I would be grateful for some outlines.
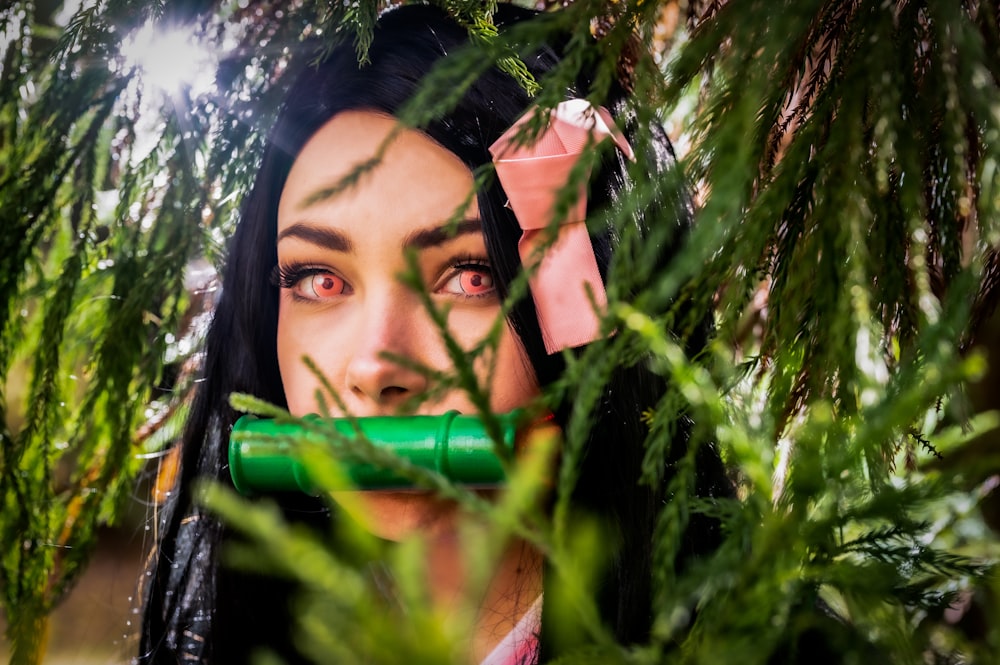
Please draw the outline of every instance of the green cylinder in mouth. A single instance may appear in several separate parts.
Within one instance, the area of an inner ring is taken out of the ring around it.
[[[329,420],[339,434],[347,438],[356,438],[359,432],[376,447],[390,451],[418,467],[437,472],[454,482],[471,486],[489,487],[501,484],[506,477],[492,438],[479,416],[450,411],[440,415],[380,416]],[[316,488],[295,450],[297,441],[334,446],[338,443],[295,423],[286,423],[245,414],[233,425],[228,452],[231,478],[237,490],[245,495],[275,492],[303,492],[314,495]],[[365,489],[404,489],[412,487],[412,482],[391,470],[360,461],[353,461],[345,453],[340,460],[354,488]],[[523,413],[497,414],[503,447],[512,454],[518,425]],[[321,422],[320,416],[306,416],[303,420]]]

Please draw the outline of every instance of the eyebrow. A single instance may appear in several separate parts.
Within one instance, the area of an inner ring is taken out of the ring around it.
[[[328,250],[349,253],[354,252],[354,243],[344,232],[324,226],[317,226],[304,223],[296,223],[278,233],[277,242],[287,237],[298,238]],[[454,224],[449,224],[415,231],[407,235],[403,243],[404,248],[426,249],[439,246],[460,236],[480,232],[483,228],[479,219],[467,219]]]
[[[482,229],[481,221],[477,219],[466,219],[454,224],[449,223],[441,226],[420,230],[407,235],[403,244],[404,248],[426,249],[439,246],[462,235],[480,233]]]
[[[287,237],[293,237],[301,239],[329,250],[348,253],[354,251],[354,245],[350,238],[340,231],[323,226],[317,226],[301,223],[296,223],[281,231],[277,237],[277,243]]]

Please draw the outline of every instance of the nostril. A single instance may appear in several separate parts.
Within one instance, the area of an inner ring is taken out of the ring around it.
[[[404,387],[396,386],[387,386],[381,390],[380,397],[384,400],[392,399],[402,397],[408,395],[410,391]]]

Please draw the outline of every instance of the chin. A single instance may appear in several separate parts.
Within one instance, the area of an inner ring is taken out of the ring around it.
[[[455,532],[460,511],[458,505],[452,500],[441,498],[426,490],[364,490],[366,491],[338,492],[334,497],[353,517],[377,537],[393,541],[401,541],[418,532],[426,536],[435,538],[452,536]]]

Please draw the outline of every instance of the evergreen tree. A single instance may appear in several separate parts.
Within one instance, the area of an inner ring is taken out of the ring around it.
[[[1000,298],[1000,7],[998,0],[679,0],[552,3],[548,20],[526,26],[512,43],[495,34],[492,1],[434,0],[470,28],[479,56],[448,59],[403,119],[418,125],[448,106],[462,82],[484,62],[496,62],[550,106],[580,67],[595,71],[598,90],[617,76],[633,87],[639,118],[660,117],[675,129],[685,177],[696,190],[696,225],[674,264],[654,273],[638,250],[612,274],[608,292],[636,290],[639,296],[609,313],[615,341],[571,364],[559,391],[578,385],[581,404],[611,362],[648,353],[674,390],[650,411],[649,469],[666,453],[679,412],[693,415],[696,442],[717,442],[739,479],[740,500],[710,505],[690,499],[691,469],[681,468],[659,524],[657,557],[667,563],[691,514],[710,511],[725,521],[726,541],[712,559],[681,574],[662,564],[655,579],[656,621],[649,645],[620,646],[589,621],[592,589],[566,587],[567,620],[591,645],[571,662],[764,663],[819,643],[840,662],[861,662],[876,649],[890,662],[987,662],[1000,646],[996,627],[973,635],[944,617],[958,596],[997,624],[996,597],[985,574],[997,549],[976,507],[992,486],[967,484],[997,469],[996,456],[966,455],[968,434],[996,426],[995,415],[969,413],[962,388],[985,370],[973,342]],[[50,2],[18,0],[0,12],[0,516],[0,595],[15,663],[41,662],[47,617],[89,561],[98,526],[118,520],[148,459],[168,464],[197,366],[200,340],[227,238],[285,84],[287,57],[308,38],[352,41],[362,61],[381,3],[105,0],[62,15]],[[419,600],[420,579],[402,547],[393,562],[412,624],[403,630],[357,593],[360,572],[313,537],[289,530],[266,507],[252,509],[218,488],[206,488],[205,502],[259,541],[269,570],[299,578],[307,588],[302,628],[317,656],[374,649],[372,639],[391,640],[397,653],[441,654],[448,632]],[[518,496],[492,507],[445,483],[436,488],[470,504],[498,533],[511,528],[539,543],[562,580],[588,579],[588,537],[565,527],[573,452],[589,422],[583,412],[566,433],[566,454],[551,524],[525,525]],[[145,45],[173,30],[179,40],[169,55],[202,53],[193,71],[215,71],[214,81],[164,87]],[[533,81],[518,58],[555,29],[571,30],[570,55],[549,81]],[[711,310],[718,330],[708,353],[688,358],[684,336]],[[650,181],[623,207],[626,214],[663,188]],[[817,599],[843,622],[816,618]],[[355,620],[365,629],[342,639]]]

